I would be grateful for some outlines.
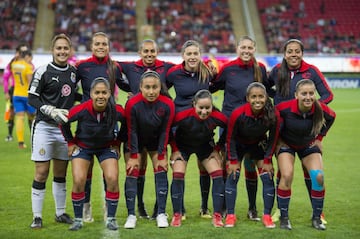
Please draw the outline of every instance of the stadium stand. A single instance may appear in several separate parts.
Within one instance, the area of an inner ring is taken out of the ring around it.
[[[35,30],[37,10],[38,0],[30,0],[26,1],[20,0],[14,0],[10,1],[0,1],[0,20],[1,24],[0,33],[0,49],[13,49],[20,43],[25,43],[32,47],[33,39],[33,34]]]
[[[179,52],[183,43],[187,40],[192,39],[202,43],[205,52],[210,52],[214,54],[219,53],[234,53],[234,46],[235,42],[229,8],[227,0],[216,1],[208,0],[194,0],[196,1],[185,0],[157,1],[153,0],[146,10],[148,23],[154,26],[154,30],[157,41],[162,52]]]
[[[357,0],[344,0],[342,1],[332,0],[268,0],[257,0],[258,7],[269,53],[280,53],[283,42],[290,38],[296,38],[300,39],[304,42],[306,51],[314,53],[360,53],[360,20],[358,17],[360,10],[360,5]]]
[[[64,32],[71,36],[75,46],[75,49],[79,52],[89,51],[91,37],[94,32],[102,31],[108,34],[111,40],[112,51],[125,52],[123,51],[130,52],[137,51],[136,23],[135,4],[135,0],[131,1],[111,0],[91,1],[93,0],[76,1],[58,0],[55,7],[56,19],[55,34]]]

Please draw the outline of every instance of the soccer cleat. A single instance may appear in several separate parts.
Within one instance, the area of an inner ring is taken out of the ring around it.
[[[253,209],[249,210],[247,214],[247,218],[253,221],[260,221],[260,217],[259,219],[257,211],[256,209]]]
[[[325,217],[324,213],[321,213],[320,218],[322,222],[322,224],[326,225],[327,223],[326,219],[325,221]]]
[[[273,222],[271,216],[269,214],[265,214],[264,216],[263,214],[262,221],[262,222],[266,229],[267,228],[275,228],[276,226]]]
[[[13,141],[13,137],[10,135],[9,135],[5,137],[5,141],[8,142]]]
[[[108,217],[107,219],[106,226],[109,230],[118,230],[119,227],[117,223],[116,218],[112,217]]]
[[[290,221],[288,217],[280,217],[280,228],[283,229],[291,230],[292,228]]]
[[[139,218],[146,219],[150,219],[150,217],[147,212],[145,208],[143,207],[138,207],[138,214]]]
[[[174,227],[179,227],[181,226],[182,216],[180,213],[175,213],[173,216],[171,223],[171,226]]]
[[[84,203],[83,208],[83,221],[87,223],[91,223],[94,222],[94,218],[92,216],[92,208],[90,204],[91,203]]]
[[[124,228],[127,229],[134,229],[136,226],[137,219],[135,215],[129,215],[127,218],[126,223],[125,221]]]
[[[182,214],[181,220],[184,221],[187,219],[186,216],[186,214]]]
[[[82,228],[83,224],[82,219],[80,218],[75,218],[73,223],[72,224],[69,228],[69,230],[74,231],[76,231]]]
[[[169,226],[168,220],[167,219],[167,215],[164,213],[160,213],[162,214],[158,214],[156,218],[157,224],[158,227],[161,228],[165,228]]]
[[[272,218],[272,221],[275,222],[279,221],[280,217],[280,209],[277,208],[271,218]]]
[[[210,213],[209,209],[200,209],[200,210],[199,214],[201,218],[207,219],[211,219],[212,217]]]
[[[20,142],[19,141],[18,146],[19,149],[23,149],[27,148],[27,146],[24,142]]]
[[[61,223],[72,224],[73,222],[73,221],[70,216],[66,213],[61,214],[63,215],[57,216],[55,214],[55,221]]]
[[[215,212],[213,215],[212,219],[212,223],[214,227],[223,227],[224,225],[222,221],[222,217],[221,213]]]
[[[225,223],[225,227],[234,227],[236,222],[237,221],[236,216],[235,214],[227,214],[226,216]]]
[[[313,218],[312,221],[312,225],[315,229],[320,230],[326,230],[326,227],[322,222],[321,218]]]
[[[35,217],[32,222],[30,226],[32,229],[38,229],[42,228],[42,218],[40,217]]]

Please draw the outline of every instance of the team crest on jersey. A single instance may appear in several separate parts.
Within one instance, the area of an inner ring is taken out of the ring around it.
[[[161,107],[157,110],[156,114],[161,117],[165,115],[165,109],[162,107]]]
[[[44,148],[41,148],[39,151],[39,155],[44,156],[46,152]]]
[[[306,72],[302,74],[302,78],[305,79],[310,79],[311,77],[311,73],[310,72]]]
[[[77,82],[76,81],[76,74],[73,72],[71,72],[71,74],[70,78],[73,83]]]
[[[63,97],[64,96],[69,96],[71,93],[71,88],[68,84],[64,84],[61,91]]]

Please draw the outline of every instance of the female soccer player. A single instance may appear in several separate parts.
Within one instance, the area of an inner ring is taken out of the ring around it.
[[[160,79],[160,75],[154,71],[147,71],[141,76],[140,83],[140,92],[127,101],[125,109],[128,131],[128,138],[127,145],[130,156],[126,163],[126,173],[125,188],[126,204],[128,211],[128,216],[124,228],[130,229],[136,227],[135,204],[135,198],[137,194],[137,178],[139,174],[140,155],[144,148],[146,149],[152,161],[155,176],[156,198],[158,205],[158,210],[156,219],[158,228],[168,227],[167,217],[165,213],[166,203],[168,191],[168,184],[167,175],[168,163],[166,150],[170,131],[175,112],[174,102],[166,95],[166,91],[161,93],[162,85]]]
[[[91,99],[73,107],[69,112],[68,118],[68,122],[62,126],[62,131],[65,138],[68,143],[68,155],[72,157],[72,172],[73,178],[72,199],[75,217],[74,222],[69,229],[72,230],[78,230],[82,228],[83,224],[83,206],[85,199],[85,186],[88,170],[92,159],[96,156],[103,172],[107,187],[105,196],[107,212],[107,218],[106,225],[109,230],[118,230],[118,225],[115,219],[119,196],[118,169],[119,149],[120,143],[119,141],[121,134],[116,136],[117,122],[121,122],[122,126],[125,122],[125,115],[123,107],[115,104],[114,98],[111,93],[111,87],[109,81],[102,77],[93,79],[90,90],[90,95]],[[77,128],[74,137],[71,131],[70,123],[77,122]]]
[[[67,154],[67,143],[61,133],[58,124],[66,121],[66,113],[74,104],[76,92],[76,69],[67,63],[70,55],[72,45],[70,39],[64,34],[59,34],[54,37],[52,41],[51,46],[53,61],[46,65],[40,67],[36,70],[30,83],[28,99],[30,104],[37,109],[35,120],[32,130],[32,153],[31,158],[35,163],[35,175],[33,180],[31,193],[33,217],[31,228],[42,228],[42,210],[45,197],[45,188],[50,168],[50,160],[53,164],[53,182],[52,187],[56,210],[55,220],[58,222],[71,224],[73,222],[69,215],[65,213],[66,197],[66,177],[68,162],[69,158]]]
[[[274,145],[277,139],[279,124],[279,115],[275,110],[266,92],[265,86],[262,83],[254,82],[248,85],[246,95],[247,103],[236,108],[231,114],[227,130],[226,143],[226,148],[228,176],[225,187],[225,197],[227,212],[225,223],[225,227],[234,227],[236,222],[235,209],[235,205],[237,193],[237,184],[240,176],[241,162],[244,157],[254,160],[259,172],[263,185],[264,214],[262,219],[263,223],[266,228],[274,228],[275,224],[271,220],[270,214],[273,206],[275,189],[273,179],[272,157],[275,147]]]
[[[216,227],[223,227],[221,211],[222,213],[224,198],[224,187],[222,163],[221,157],[216,150],[213,137],[215,128],[220,127],[225,128],[227,121],[227,117],[214,108],[211,93],[207,90],[200,90],[195,95],[193,101],[193,107],[177,112],[174,122],[175,129],[174,134],[174,138],[171,142],[172,149],[171,164],[173,171],[173,180],[171,186],[171,195],[173,206],[173,210],[174,214],[172,219],[171,226],[177,227],[181,226],[182,208],[185,171],[186,171],[187,163],[191,154],[195,153],[198,160],[206,170],[211,177],[213,182],[212,193],[214,214],[213,215],[213,225]]]
[[[291,226],[288,214],[288,209],[291,196],[291,186],[293,179],[294,171],[295,153],[297,153],[304,167],[309,173],[311,181],[311,201],[313,210],[312,221],[312,226],[319,230],[325,230],[326,228],[320,218],[322,212],[325,192],[322,156],[322,140],[332,125],[335,119],[335,112],[326,105],[316,99],[316,87],[314,81],[307,79],[302,79],[296,84],[295,99],[283,102],[276,106],[280,114],[281,122],[277,155],[278,166],[281,174],[280,180],[277,191],[277,198],[280,211],[280,228],[290,230]]]

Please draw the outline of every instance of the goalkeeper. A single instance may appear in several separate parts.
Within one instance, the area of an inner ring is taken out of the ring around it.
[[[28,94],[29,104],[37,109],[35,120],[32,129],[32,150],[31,159],[35,164],[35,173],[32,185],[31,198],[32,202],[33,220],[30,226],[32,228],[41,228],[43,224],[42,212],[43,204],[45,197],[45,189],[46,181],[49,175],[50,163],[52,160],[54,177],[52,184],[52,190],[56,207],[55,216],[55,222],[71,224],[73,222],[69,215],[65,212],[66,198],[66,175],[69,158],[67,153],[68,149],[67,144],[60,130],[59,125],[67,122],[67,111],[74,105],[76,93],[76,68],[68,64],[68,59],[71,54],[71,40],[64,34],[59,34],[54,37],[51,46],[53,61],[36,69],[29,87]]]

